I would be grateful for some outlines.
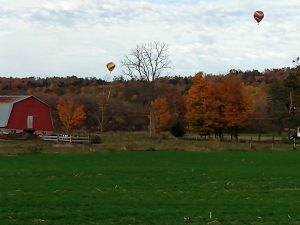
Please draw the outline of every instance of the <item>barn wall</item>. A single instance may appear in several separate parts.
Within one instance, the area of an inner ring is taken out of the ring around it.
[[[42,131],[53,131],[53,126],[50,111],[48,106],[40,101],[33,97],[31,97],[24,100],[18,102],[14,104],[8,123],[6,128],[9,129],[24,130],[28,130],[28,129],[27,125],[28,116],[33,116],[33,127],[29,130]]]

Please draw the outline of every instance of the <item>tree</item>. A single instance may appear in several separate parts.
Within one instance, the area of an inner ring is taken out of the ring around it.
[[[185,124],[184,124],[180,121],[177,122],[171,126],[170,131],[171,134],[176,137],[181,137],[185,135],[186,131]]]
[[[233,75],[228,75],[224,77],[223,85],[224,107],[224,120],[227,127],[235,138],[237,141],[240,129],[246,127],[253,112],[253,101],[252,97],[240,78]]]
[[[208,127],[206,125],[207,120],[206,116],[208,105],[208,101],[207,101],[209,96],[208,91],[208,85],[207,87],[208,80],[203,77],[203,73],[199,72],[194,76],[192,85],[190,89],[189,90],[186,100],[187,112],[186,116],[189,124],[193,129],[201,134],[206,135],[204,136],[208,135],[213,131]]]
[[[226,125],[224,117],[224,111],[225,105],[224,93],[222,88],[223,84],[223,77],[207,77],[208,80],[207,87],[208,96],[206,100],[207,104],[207,109],[205,114],[206,120],[206,127],[210,130],[214,132],[215,136],[219,136],[219,139],[223,139],[223,132],[225,128]]]
[[[151,105],[152,111],[154,114],[154,119],[155,123],[154,127],[155,127],[157,133],[160,133],[160,131],[168,129],[172,121],[172,116],[168,109],[167,100],[166,98],[158,97]]]
[[[203,77],[203,73],[197,73],[193,80],[193,83],[187,95],[187,119],[192,128],[204,135],[210,135],[213,131],[221,139],[224,128],[227,127],[237,140],[239,129],[246,126],[252,113],[253,107],[253,102],[250,94],[246,89],[241,79],[234,75],[229,75],[220,78],[208,77]]]
[[[167,103],[168,111],[171,113],[172,117],[171,124],[169,125],[172,125],[178,121],[182,122],[183,124],[185,121],[186,107],[184,98],[180,92],[179,93],[178,89],[174,89],[176,90],[171,90],[162,95],[167,101]]]
[[[268,95],[268,113],[270,118],[272,118],[273,124],[273,129],[277,131],[280,135],[284,128],[288,126],[287,121],[288,123],[288,114],[289,102],[286,88],[284,87],[284,83],[281,81],[275,78],[273,78],[269,86]]]
[[[249,130],[251,132],[257,133],[258,135],[258,139],[260,142],[262,133],[267,132],[271,130],[270,128],[272,125],[272,119],[268,113],[267,110],[267,95],[266,90],[263,89],[259,87],[251,86],[246,86],[246,87],[250,93],[253,98],[254,106],[253,113],[250,119]]]
[[[125,57],[121,64],[123,68],[122,73],[123,75],[131,78],[131,79],[145,82],[150,87],[151,91],[149,93],[147,101],[148,102],[150,123],[149,130],[150,137],[155,130],[153,124],[154,114],[151,110],[150,104],[155,97],[155,92],[153,82],[157,79],[162,76],[165,71],[171,68],[171,63],[169,59],[168,47],[165,43],[155,42],[150,42],[152,43],[138,45],[135,49],[132,49],[130,53]]]
[[[218,77],[203,77],[203,73],[198,73],[193,80],[192,88],[191,87],[187,96],[187,110],[188,108],[187,118],[192,128],[200,132],[200,134],[207,135],[213,133],[221,139],[222,139],[223,135],[223,131],[225,127],[224,116],[223,114],[224,110],[224,98],[222,90],[222,79]]]
[[[171,68],[171,63],[169,59],[168,47],[165,43],[155,42],[150,42],[152,43],[138,45],[135,49],[132,49],[130,53],[125,58],[121,63],[123,68],[122,74],[131,78],[131,79],[144,81],[151,82],[162,76],[164,71]]]
[[[297,57],[293,62],[295,66],[295,67],[290,69],[288,75],[284,81],[284,85],[286,89],[286,104],[288,112],[288,122],[286,125],[286,127],[294,129],[299,126],[300,122],[299,107],[300,109],[300,70],[299,57]]]
[[[183,97],[178,90],[170,90],[163,94],[152,102],[151,107],[154,113],[156,131],[159,133],[161,131],[166,130],[170,130],[172,126],[176,123],[180,123],[183,127],[185,123],[185,115],[186,111],[185,102]]]
[[[99,118],[100,112],[98,100],[96,95],[92,93],[86,94],[80,94],[76,95],[76,102],[78,105],[82,105],[84,106],[84,110],[86,113],[86,118],[84,122],[84,127],[86,131],[91,132],[98,131],[99,129]],[[74,95],[69,95],[69,99],[75,98],[74,97]]]
[[[111,92],[112,87],[112,83],[108,85],[102,85],[101,89],[102,89],[98,95],[97,95],[99,102],[100,117],[99,118],[100,132],[102,133],[104,130],[104,126],[107,120],[106,118],[107,110],[108,107],[110,102]]]
[[[59,117],[64,127],[65,131],[69,134],[74,129],[79,127],[84,122],[86,118],[86,114],[84,110],[84,106],[82,105],[78,105],[73,101],[69,100],[65,100],[62,98],[60,98],[57,105],[57,109],[58,111]]]

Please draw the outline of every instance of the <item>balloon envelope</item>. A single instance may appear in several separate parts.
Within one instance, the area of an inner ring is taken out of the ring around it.
[[[257,22],[258,24],[264,17],[264,13],[261,11],[255,11],[253,17],[254,15],[254,18]]]
[[[110,72],[113,71],[114,67],[115,69],[115,64],[113,62],[109,62],[106,66],[107,68]]]

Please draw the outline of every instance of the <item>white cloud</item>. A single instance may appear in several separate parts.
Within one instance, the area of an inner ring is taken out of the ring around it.
[[[106,50],[102,49],[97,49],[90,47],[83,47],[81,48],[75,48],[66,50],[63,52],[62,53],[63,56],[72,57],[100,57],[107,52]]]
[[[81,0],[71,0],[73,1],[67,0],[53,0],[49,1],[49,0],[41,3],[41,7],[45,9],[51,10],[55,10],[59,9],[67,11],[78,10],[80,7],[83,1]]]
[[[298,42],[300,35],[300,15],[298,11],[300,4],[299,0],[292,0],[285,2],[277,0],[269,1],[247,0],[243,1],[229,0],[183,0],[179,1],[137,0],[124,0],[120,1],[102,0],[26,0],[6,1],[0,0],[1,7],[0,12],[0,57],[5,59],[0,62],[0,75],[18,75],[43,73],[68,74],[105,74],[105,63],[112,60],[118,64],[127,52],[138,44],[153,41],[159,41],[167,43],[170,48],[170,55],[175,69],[172,73],[182,75],[190,75],[200,71],[208,73],[223,73],[233,68],[246,70],[257,69],[262,70],[266,68],[292,66],[291,60],[300,54],[300,48]],[[254,10],[261,10],[265,12],[265,18],[258,26],[253,18]],[[117,66],[115,74],[119,71]],[[78,65],[71,66],[74,62]],[[36,63],[31,63],[34,59]]]

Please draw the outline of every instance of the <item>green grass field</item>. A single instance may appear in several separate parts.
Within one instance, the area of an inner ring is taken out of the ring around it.
[[[283,152],[250,152],[235,151],[227,152],[182,152],[178,151],[134,152],[121,152],[85,153],[71,154],[44,154],[0,157],[0,224],[6,225],[13,224],[21,225],[30,224],[85,225],[94,224],[118,224],[122,225],[129,224],[149,225],[204,224],[300,224],[300,152],[295,151]]]
[[[241,135],[239,143],[228,141],[228,137],[226,137],[227,141],[219,142],[221,141],[215,139],[207,140],[200,139],[199,135],[191,134],[186,135],[184,138],[174,138],[169,134],[165,133],[154,138],[150,138],[148,132],[108,132],[102,134],[101,137],[103,141],[101,144],[74,144],[66,143],[48,142],[40,140],[6,140],[0,139],[0,155],[15,155],[43,153],[79,153],[113,151],[181,151],[200,152],[233,151],[289,151],[294,149],[293,142],[285,140],[287,138],[277,137],[272,144],[272,136],[262,136],[260,142],[255,138],[250,135]],[[300,140],[297,140],[297,145],[296,149],[300,150]]]

